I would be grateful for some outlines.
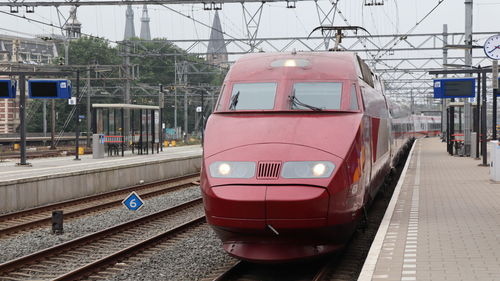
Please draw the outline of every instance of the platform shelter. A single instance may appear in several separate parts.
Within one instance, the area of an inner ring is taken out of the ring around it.
[[[146,154],[157,152],[162,148],[162,133],[160,121],[160,108],[157,106],[126,104],[92,104],[93,123],[92,128],[94,134],[100,134],[104,135],[104,142],[107,148],[108,155],[119,154],[120,150],[122,155],[124,150],[131,149],[133,153]],[[125,124],[125,110],[129,111],[130,119],[130,124]]]

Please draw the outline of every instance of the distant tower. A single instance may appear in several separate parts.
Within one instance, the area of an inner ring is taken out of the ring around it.
[[[224,38],[218,12],[216,9],[214,18],[208,46],[207,51],[207,62],[214,64],[227,64],[228,60],[227,50],[225,44]]]
[[[150,28],[149,25],[150,19],[148,15],[147,5],[144,5],[143,7],[143,11],[141,19],[141,25],[140,38],[144,40],[151,40]]]
[[[125,27],[124,40],[128,40],[134,37],[135,37],[134,18],[134,13],[130,4],[127,6],[126,15],[126,22]]]
[[[67,22],[64,26],[64,30],[66,31],[66,37],[69,39],[76,39],[81,37],[81,23],[77,20],[76,13],[77,11],[76,7],[72,7],[70,11],[70,16]]]

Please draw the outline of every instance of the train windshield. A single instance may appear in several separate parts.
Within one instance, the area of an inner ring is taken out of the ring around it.
[[[305,83],[294,83],[293,92],[291,103],[291,109],[301,109],[324,110],[341,110],[342,83],[336,82],[309,82]]]
[[[237,83],[233,85],[232,93],[230,101],[229,110],[270,110],[274,108],[275,98],[277,86],[277,83]]]

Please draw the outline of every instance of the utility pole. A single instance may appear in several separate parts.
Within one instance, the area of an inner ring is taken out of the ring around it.
[[[188,107],[187,94],[187,90],[185,90],[184,93],[184,142],[187,143],[188,137]]]
[[[465,0],[465,43],[466,47],[465,52],[465,63],[468,67],[472,68],[472,46],[473,16],[473,0]],[[464,152],[466,156],[471,156],[471,122],[472,112],[471,105],[468,99],[464,97],[464,147],[465,151]]]
[[[45,98],[43,101],[43,135],[45,139],[47,136],[47,101]],[[45,145],[46,141],[44,138],[43,144]]]
[[[80,70],[76,70],[76,94],[75,113],[76,117],[75,138],[75,159],[73,160],[80,160],[79,155],[79,145],[80,125],[81,120],[80,117],[80,109],[79,105],[80,91]]]
[[[124,103],[126,104],[130,104],[131,79],[132,79],[131,71],[130,66],[130,47],[129,45],[130,41],[126,41],[125,48],[125,67],[126,77],[124,97]],[[124,125],[122,129],[124,130],[124,136],[129,136],[130,118],[129,119],[130,113],[130,109],[126,108],[124,111]]]
[[[441,121],[442,139],[446,141],[447,142],[449,141],[447,133],[447,124],[448,120],[447,115],[447,99],[441,99],[442,105]],[[443,42],[444,46],[448,45],[448,28],[447,24],[443,24]],[[447,48],[443,48],[443,66],[445,70],[447,69],[448,57],[448,50]],[[446,78],[447,74],[442,77]]]
[[[87,132],[86,141],[86,145],[89,149],[91,147],[90,143],[91,127],[92,122],[91,117],[91,103],[90,99],[91,93],[90,74],[90,70],[88,67],[87,72],[87,83],[86,88],[87,86],[86,97],[86,115],[87,126],[86,130]]]
[[[55,148],[56,150],[55,141],[55,137],[56,119],[55,100],[53,100],[55,99],[51,100],[51,145],[50,149],[54,150]]]
[[[26,162],[26,127],[25,123],[26,107],[26,88],[25,90],[26,85],[25,74],[21,74],[20,76],[19,74],[20,94],[20,103],[19,107],[20,119],[20,135],[21,147],[20,156],[21,154],[20,163],[17,164],[19,165],[28,165],[30,164]]]
[[[492,65],[492,78],[493,94],[493,98],[492,127],[492,138],[493,140],[497,140],[497,127],[496,129],[497,121],[497,95],[499,83],[498,82],[498,60],[493,60]]]
[[[161,149],[162,152],[163,150],[163,129],[164,131],[163,124],[163,114],[164,102],[164,98],[163,85],[161,84],[159,84],[159,140],[160,144],[159,145]]]
[[[174,129],[177,130],[177,86],[174,86]],[[177,64],[176,56],[174,56],[174,69],[175,67],[174,76],[174,84],[178,84]]]

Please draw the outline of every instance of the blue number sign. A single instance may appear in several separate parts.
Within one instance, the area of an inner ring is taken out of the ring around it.
[[[135,192],[131,192],[122,202],[122,204],[126,206],[129,210],[135,211],[141,208],[144,204],[144,203],[137,193]]]

